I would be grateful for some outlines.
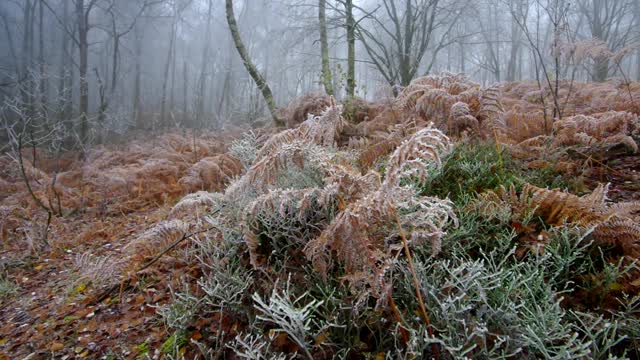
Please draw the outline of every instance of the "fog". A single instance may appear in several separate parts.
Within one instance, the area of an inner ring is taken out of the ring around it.
[[[640,51],[637,47],[640,29],[640,0],[477,0],[326,0],[328,78],[322,77],[321,43],[318,0],[234,0],[232,4],[239,33],[249,57],[273,94],[275,107],[283,107],[303,93],[328,91],[341,101],[349,97],[352,83],[354,96],[373,101],[394,95],[394,89],[407,85],[413,78],[435,72],[463,72],[484,85],[496,82],[528,80],[545,82],[550,80],[603,81],[612,78],[640,78]],[[5,117],[16,117],[16,107],[39,111],[40,117],[69,121],[82,128],[81,138],[138,129],[156,129],[178,127],[219,128],[227,124],[263,124],[270,119],[268,107],[260,88],[245,67],[232,38],[223,0],[3,0],[0,4],[0,99]],[[349,28],[353,29],[353,52],[349,54]],[[350,26],[348,8],[354,16]]]

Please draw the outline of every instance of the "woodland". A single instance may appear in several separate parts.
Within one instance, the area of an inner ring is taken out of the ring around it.
[[[640,0],[1,0],[0,11],[0,360],[14,359],[640,359]]]

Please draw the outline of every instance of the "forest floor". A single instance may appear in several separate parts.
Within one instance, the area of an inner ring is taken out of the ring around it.
[[[168,358],[173,346],[178,348],[177,356],[194,357],[197,353],[195,344],[205,337],[222,332],[230,340],[247,328],[246,320],[221,311],[195,317],[180,333],[182,345],[178,344],[177,334],[158,313],[158,309],[171,305],[179,292],[191,289],[197,297],[203,295],[194,280],[185,286],[184,279],[200,279],[205,271],[190,252],[191,245],[178,239],[176,248],[154,261],[159,251],[172,243],[154,244],[142,250],[132,245],[144,234],[167,219],[175,219],[175,206],[184,195],[200,190],[223,191],[230,180],[246,171],[237,159],[227,158],[231,140],[240,138],[240,130],[224,135],[205,135],[194,141],[189,135],[167,134],[140,146],[140,140],[133,140],[125,146],[107,146],[97,149],[83,161],[73,160],[53,168],[54,158],[42,153],[41,160],[29,162],[24,172],[34,185],[36,195],[54,215],[51,225],[45,232],[46,214],[26,192],[20,169],[12,159],[3,159],[5,167],[0,178],[0,229],[2,244],[0,251],[0,359],[96,358],[119,359]],[[514,155],[512,161],[522,179],[539,179],[538,186],[553,187],[559,183],[578,195],[588,194],[602,184],[610,183],[607,201],[617,203],[640,201],[640,153],[597,150],[590,155],[572,157],[579,171],[546,173],[534,164],[539,158],[519,159]],[[640,294],[640,284],[636,278],[630,278],[608,295],[617,296],[624,290],[632,296]],[[478,197],[486,189],[495,190],[504,184],[479,184],[461,195]],[[363,350],[352,358],[374,357],[378,350],[363,336]],[[277,349],[297,351],[302,347],[289,340],[275,339]],[[510,84],[503,101],[507,109],[518,93]],[[316,348],[314,359],[336,355],[335,348],[326,354]],[[456,146],[484,147],[463,139]],[[465,186],[467,177],[447,179]],[[499,155],[488,165],[493,168],[504,159]],[[455,190],[446,190],[456,204]],[[46,246],[40,239],[46,231],[48,238]],[[262,131],[264,139],[269,139],[270,131]],[[367,125],[365,120],[357,126],[364,129]],[[493,141],[481,140],[491,148]],[[322,340],[316,337],[316,346],[321,346]],[[62,160],[76,156],[64,154]],[[581,152],[585,144],[577,144]]]

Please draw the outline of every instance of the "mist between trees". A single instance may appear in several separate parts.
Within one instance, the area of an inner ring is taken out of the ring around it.
[[[562,81],[605,81],[615,76],[627,80],[640,78],[640,1],[632,0],[234,0],[3,0],[0,4],[0,92],[4,127],[41,128],[65,133],[60,143],[78,145],[100,142],[133,129],[160,131],[172,128],[221,128],[227,124],[244,125],[283,124],[278,108],[286,106],[292,99],[308,92],[325,92],[343,101],[357,96],[371,101],[391,97],[417,77],[442,71],[463,72],[484,85],[496,82],[530,80],[553,90]]]

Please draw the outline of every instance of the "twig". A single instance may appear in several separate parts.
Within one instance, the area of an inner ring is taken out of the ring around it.
[[[571,149],[577,154],[582,156],[587,159],[585,160],[588,161],[593,161],[599,164],[610,171],[616,175],[623,177],[626,175],[612,168],[603,162],[595,158],[591,155],[586,154],[576,149]]]
[[[136,275],[140,272],[148,268],[155,263],[166,254],[168,253],[176,247],[182,242],[196,235],[207,232],[214,229],[217,229],[217,227],[213,226],[208,228],[191,233],[187,234],[185,233],[182,237],[175,241],[164,249],[154,257],[141,266],[136,269],[119,284],[113,286],[106,290],[92,302],[96,304],[107,298],[113,292],[118,289],[120,294],[123,292],[124,288],[126,288],[134,277]]]
[[[420,308],[421,314],[427,326],[427,330],[430,338],[434,338],[434,334],[430,319],[427,313],[423,300],[417,275],[414,267],[413,260],[408,246],[408,242],[404,230],[401,225],[400,220],[396,213],[396,221],[398,226],[399,232],[403,245],[410,271],[412,275],[415,289],[416,296]],[[439,352],[437,343],[432,343],[431,346],[433,354],[435,360],[439,360]]]

